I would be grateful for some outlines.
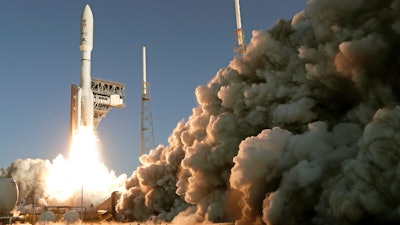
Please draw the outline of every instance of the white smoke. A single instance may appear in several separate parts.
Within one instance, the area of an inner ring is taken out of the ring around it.
[[[358,0],[354,1],[336,0],[309,0],[304,11],[295,15],[291,21],[280,20],[271,30],[253,31],[250,43],[242,58],[234,58],[226,69],[221,69],[209,83],[196,89],[196,95],[199,105],[188,119],[179,123],[169,138],[169,146],[160,146],[141,158],[142,164],[128,181],[117,208],[128,220],[191,221],[188,223],[226,222],[234,221],[238,224],[363,224],[399,223],[400,219],[398,206],[400,201],[398,171],[400,135],[399,77],[400,59],[400,2],[395,0]]]
[[[55,193],[53,189],[49,183],[50,175],[57,175],[58,186],[62,187],[64,185],[76,182],[77,178],[77,174],[72,173],[73,169],[66,159],[60,154],[57,158],[52,161],[40,159],[19,159],[12,163],[10,166],[0,169],[0,177],[12,177],[18,184],[19,193],[18,210],[22,212],[31,212],[35,203],[37,207],[61,205],[79,206],[83,203],[84,207],[89,207],[91,204],[98,205],[111,196],[111,192],[120,188],[126,180],[126,174],[116,176],[114,172],[107,169],[103,164],[99,164],[100,166],[96,167],[97,171],[89,171],[95,176],[101,176],[101,181],[97,180],[97,187],[91,188],[78,183],[78,188],[73,187],[72,191],[65,199],[60,198],[60,194]],[[84,192],[84,198],[82,198],[82,192]]]
[[[50,172],[52,165],[49,160],[35,159],[18,159],[9,166],[1,169],[0,172],[0,177],[13,177],[16,181],[18,185],[20,202],[22,201],[23,205],[33,204],[33,199],[36,194],[36,199],[39,203],[43,204],[48,196],[46,193],[46,183],[45,178]]]

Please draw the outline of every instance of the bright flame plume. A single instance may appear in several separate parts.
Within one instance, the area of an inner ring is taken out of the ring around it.
[[[93,198],[104,196],[101,200],[111,195],[111,192],[123,186],[126,176],[124,175],[117,178],[112,170],[111,173],[99,160],[98,139],[92,130],[82,126],[73,137],[73,142],[71,145],[69,159],[65,160],[61,154],[53,161],[53,168],[46,180],[48,190],[53,199],[49,199],[49,202],[54,201],[57,203],[64,202],[75,204],[80,203],[80,197],[84,191],[85,201],[88,205],[94,203]]]

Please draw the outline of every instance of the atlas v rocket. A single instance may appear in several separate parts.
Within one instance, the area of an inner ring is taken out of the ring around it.
[[[94,112],[93,107],[93,93],[91,87],[91,52],[93,48],[93,15],[91,10],[88,4],[86,4],[83,10],[81,18],[80,39],[80,51],[82,52],[81,65],[81,73],[80,88],[77,95],[78,101],[77,114],[77,122],[76,120],[78,126],[84,126],[88,128],[93,129],[93,116]]]
[[[72,141],[75,132],[81,128],[79,127],[84,127],[89,130],[95,130],[101,119],[112,107],[121,108],[125,107],[124,101],[125,97],[125,84],[115,82],[111,82],[98,79],[91,78],[91,52],[93,48],[93,15],[89,5],[85,5],[81,16],[80,39],[80,45],[79,47],[82,54],[81,63],[80,86],[73,84],[71,87],[70,136]]]
[[[94,113],[93,102],[93,93],[91,87],[91,52],[93,48],[93,15],[89,5],[86,4],[84,8],[81,16],[80,39],[80,45],[79,47],[82,54],[81,61],[81,68],[80,87],[76,87],[76,85],[72,85],[71,90],[71,125],[70,123],[71,136],[72,138],[74,132],[82,126],[86,127],[93,130]]]

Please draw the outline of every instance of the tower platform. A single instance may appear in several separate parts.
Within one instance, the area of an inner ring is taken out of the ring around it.
[[[94,111],[94,129],[96,130],[102,118],[104,118],[107,113],[113,108],[125,108],[125,95],[126,97],[125,88],[125,84],[121,83],[103,80],[96,78],[91,78],[91,88],[93,93]]]

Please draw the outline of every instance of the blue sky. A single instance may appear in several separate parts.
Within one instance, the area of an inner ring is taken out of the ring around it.
[[[207,84],[219,69],[227,66],[233,57],[235,21],[234,0],[170,1],[143,0],[95,1],[66,1],[52,0],[30,1],[14,0],[12,1],[0,1],[0,74],[2,78],[1,92],[0,143],[2,155],[0,159],[0,168],[7,166],[17,159],[36,158],[52,160],[59,154],[68,156],[69,134],[69,116],[70,88],[71,84],[79,84],[81,54],[79,48],[80,15],[84,6],[88,2],[94,14],[94,48],[92,52],[92,77],[125,83],[127,96],[125,109],[112,109],[98,126],[98,133],[102,146],[103,163],[118,174],[125,173],[129,175],[139,165],[140,139],[140,101],[142,64],[141,45],[147,45],[147,78],[150,83],[154,131],[156,144],[168,144],[167,140],[173,129],[180,120],[187,119],[196,103],[194,91],[197,86]],[[252,30],[271,28],[279,18],[289,19],[304,8],[306,0],[241,0],[242,23],[247,44],[250,40]]]

